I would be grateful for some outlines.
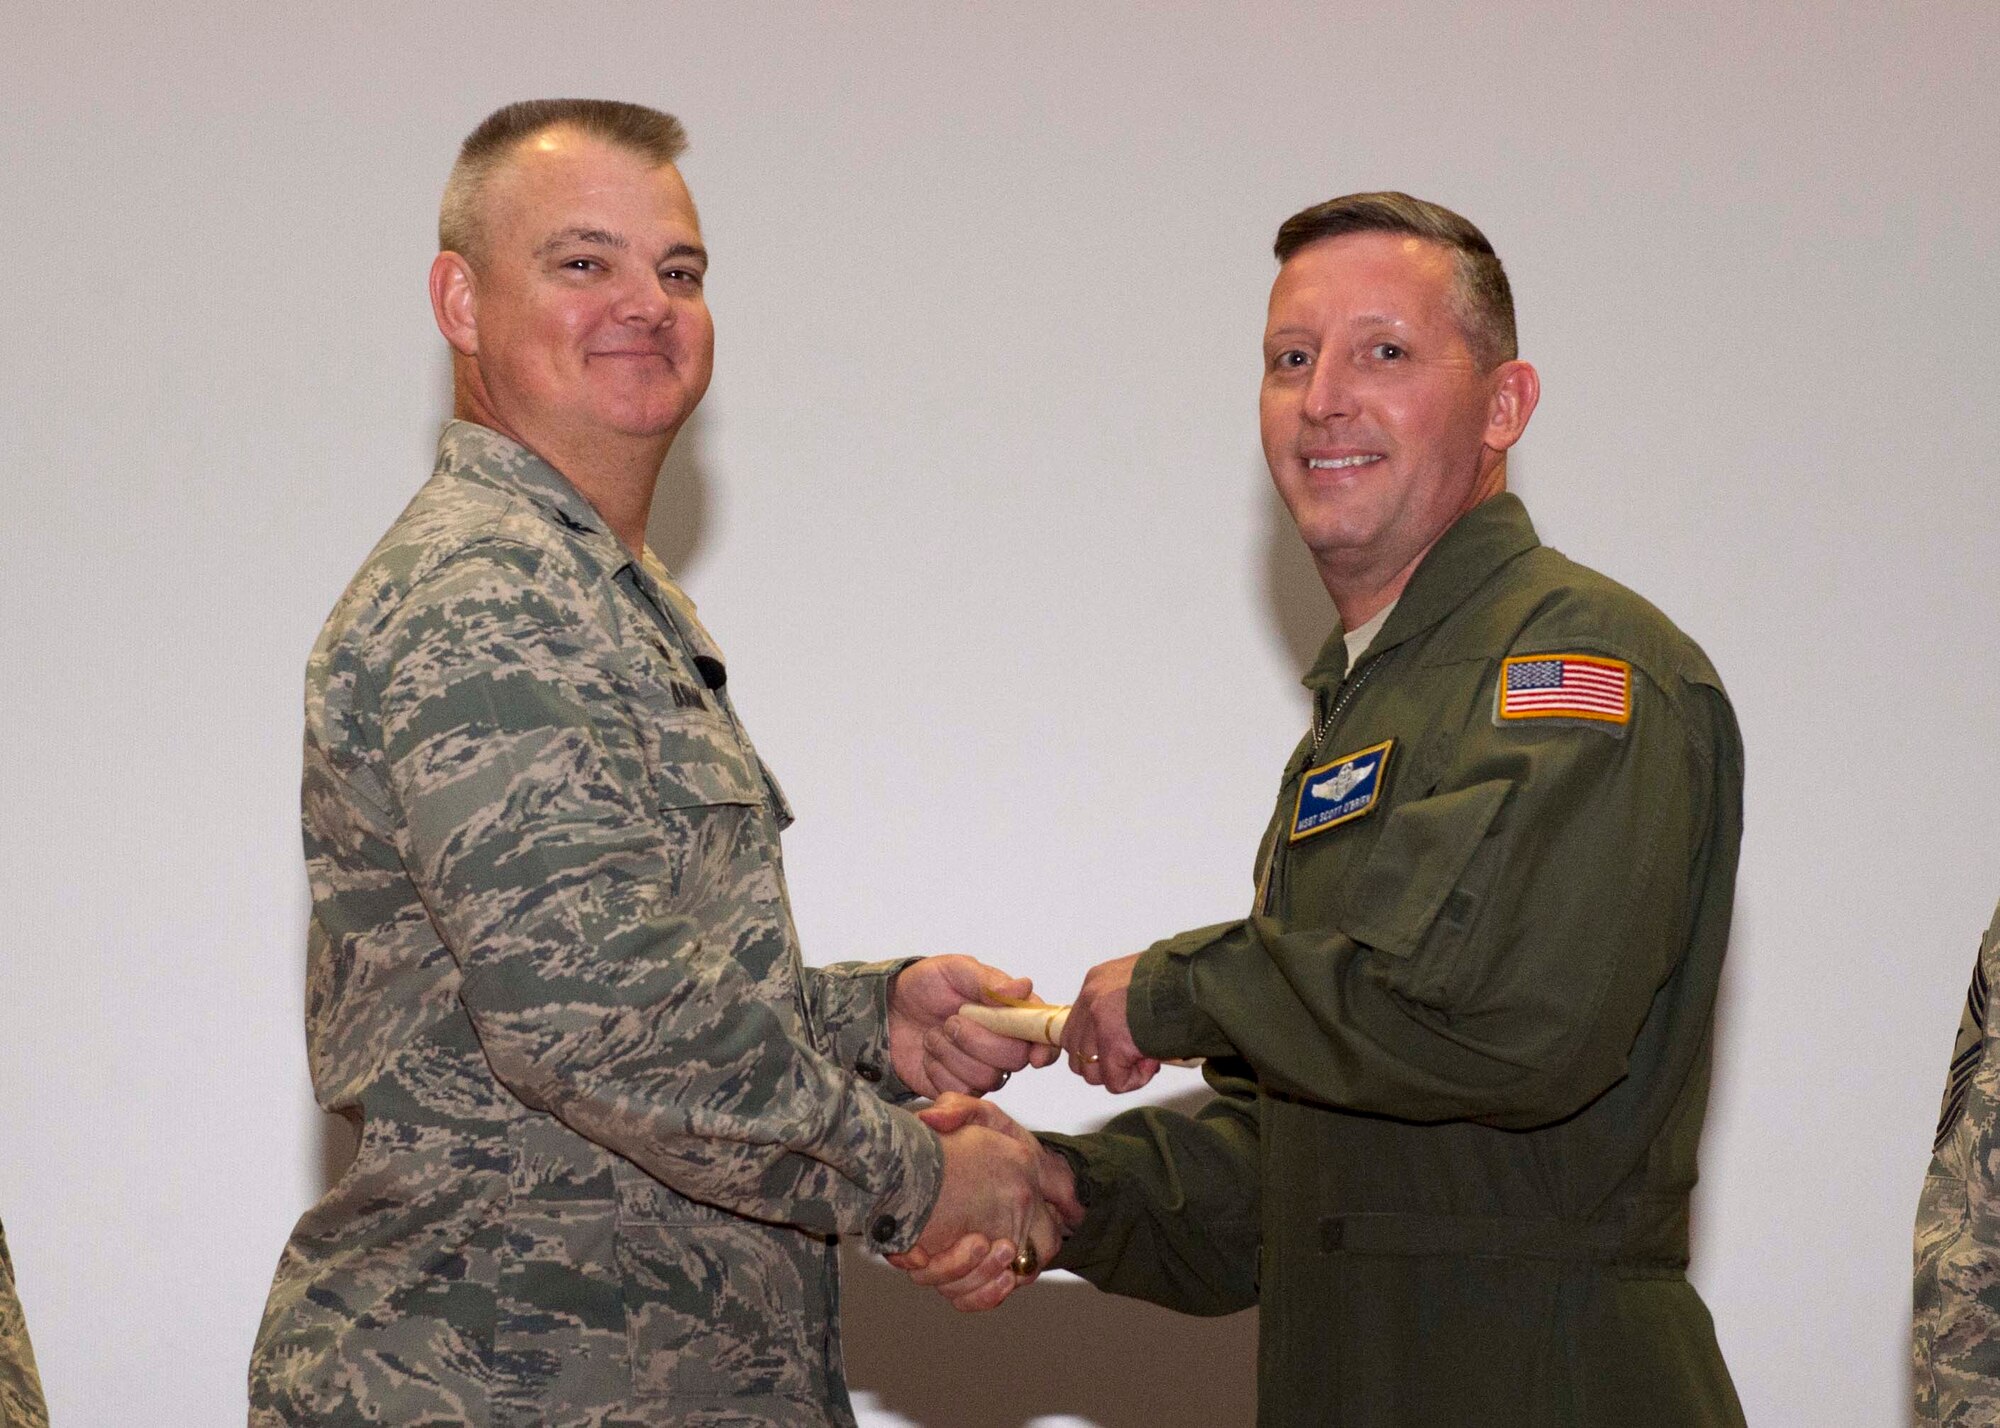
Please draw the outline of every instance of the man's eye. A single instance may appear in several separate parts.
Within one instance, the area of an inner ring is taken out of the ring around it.
[[[1407,355],[1404,349],[1398,344],[1390,342],[1382,342],[1375,345],[1369,349],[1369,355],[1378,360],[1392,361],[1400,359]]]
[[[1273,370],[1296,370],[1310,365],[1310,355],[1299,349],[1287,349],[1276,354],[1272,360]]]
[[[681,268],[662,270],[661,277],[662,281],[700,288],[703,282],[703,274],[696,270]]]
[[[601,266],[597,260],[587,257],[576,257],[565,261],[561,265],[564,269],[581,272],[595,270]]]

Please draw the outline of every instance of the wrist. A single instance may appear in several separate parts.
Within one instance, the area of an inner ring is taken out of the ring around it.
[[[1042,1197],[1055,1212],[1064,1239],[1081,1224],[1086,1212],[1078,1194],[1075,1172],[1067,1157],[1045,1143],[1039,1143],[1038,1189]]]
[[[913,959],[888,977],[885,1003],[884,1036],[890,1069],[897,1082],[911,1094],[929,1095],[922,1087],[921,1077],[923,1028],[915,1020],[903,981],[905,974],[917,959]]]

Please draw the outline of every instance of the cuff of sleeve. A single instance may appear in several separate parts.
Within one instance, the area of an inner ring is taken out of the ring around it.
[[[893,1183],[871,1208],[863,1231],[868,1249],[880,1254],[900,1253],[913,1247],[933,1211],[942,1188],[944,1160],[941,1138],[911,1112],[885,1105],[882,1109],[889,1123],[891,1162],[901,1168]]]
[[[1074,1177],[1076,1193],[1085,1210],[1085,1217],[1081,1225],[1066,1234],[1057,1254],[1047,1266],[1075,1272],[1099,1258],[1099,1243],[1112,1219],[1105,1211],[1111,1197],[1103,1192],[1105,1188],[1091,1170],[1091,1161],[1074,1138],[1054,1133],[1038,1134],[1037,1138],[1044,1146],[1060,1155],[1068,1164]]]
[[[1155,944],[1135,964],[1127,1001],[1128,1024],[1138,1049],[1155,1058],[1196,1058],[1231,1055],[1235,1050],[1214,1020],[1198,1006],[1195,974],[1201,955],[1243,925],[1239,921],[1194,930]]]
[[[873,963],[843,963],[821,969],[820,1024],[826,1054],[838,1065],[862,1078],[884,1099],[897,1104],[917,1098],[918,1093],[902,1081],[895,1071],[889,1048],[889,997],[896,975],[919,958],[913,957]]]

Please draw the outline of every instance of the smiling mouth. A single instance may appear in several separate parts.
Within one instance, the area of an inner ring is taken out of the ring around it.
[[[1306,463],[1309,469],[1318,470],[1332,470],[1349,469],[1371,464],[1385,458],[1378,454],[1364,454],[1334,458],[1308,458]]]

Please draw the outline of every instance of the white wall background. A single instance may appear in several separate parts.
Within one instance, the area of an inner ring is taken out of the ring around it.
[[[1507,258],[1546,395],[1515,472],[1548,540],[1644,591],[1705,643],[1733,689],[1750,750],[1749,824],[1694,1264],[1754,1424],[1901,1422],[1909,1225],[1973,944],[2000,889],[1995,452],[2000,14],[1990,3],[1548,5],[1283,3],[409,4],[6,4],[0,22],[0,1206],[59,1426],[240,1422],[245,1361],[278,1248],[338,1154],[309,1099],[301,1040],[303,883],[294,812],[301,666],[318,624],[358,560],[427,472],[447,371],[422,295],[436,194],[460,135],[501,101],[557,92],[636,98],[680,113],[710,247],[720,360],[710,398],[674,456],[656,537],[732,655],[732,690],[803,815],[787,846],[798,916],[813,960],[959,948],[1019,967],[1066,994],[1090,963],[1245,905],[1253,844],[1305,706],[1294,681],[1329,616],[1262,477],[1253,414],[1269,238],[1284,215],[1341,190],[1401,186],[1472,215]],[[851,1292],[856,1379],[876,1424],[1246,1422],[1248,1322],[1195,1325],[1050,1284],[986,1321],[960,1321],[861,1265]],[[1032,1123],[1076,1129],[1112,1106],[1055,1070],[1011,1085],[1003,1104]],[[1010,1368],[1075,1358],[1044,1390],[998,1388],[954,1413],[936,1377],[993,1386],[989,1348]],[[1089,1342],[1121,1378],[1093,1389]]]

